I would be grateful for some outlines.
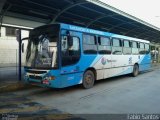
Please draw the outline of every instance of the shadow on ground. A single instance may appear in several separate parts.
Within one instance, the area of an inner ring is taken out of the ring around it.
[[[34,102],[33,101],[29,99],[24,96],[20,96],[12,93],[5,93],[1,94],[0,95],[0,116],[1,114],[0,118],[2,119],[9,118],[18,118],[18,120],[78,120],[83,120],[82,118],[74,117],[73,115],[66,113],[64,113],[59,110],[55,108],[53,108],[47,107],[38,103]]]

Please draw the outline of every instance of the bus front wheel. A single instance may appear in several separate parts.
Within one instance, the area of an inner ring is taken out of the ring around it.
[[[139,74],[139,67],[136,63],[133,68],[132,76],[135,77]]]
[[[83,83],[82,83],[84,88],[87,89],[92,88],[94,84],[95,80],[95,76],[93,72],[90,70],[88,70],[84,73],[83,78]]]

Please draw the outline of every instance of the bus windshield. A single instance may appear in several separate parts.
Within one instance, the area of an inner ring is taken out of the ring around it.
[[[52,25],[53,26],[47,27],[49,26],[35,29],[30,33],[28,45],[27,49],[26,60],[26,65],[27,67],[38,68],[56,68],[58,67],[57,58],[58,60],[57,54],[58,50],[57,52],[58,33],[58,28]]]

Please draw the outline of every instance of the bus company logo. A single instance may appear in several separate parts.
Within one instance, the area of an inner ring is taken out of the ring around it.
[[[107,60],[105,60],[107,59],[103,57],[101,60],[101,62],[104,66],[105,65]]]

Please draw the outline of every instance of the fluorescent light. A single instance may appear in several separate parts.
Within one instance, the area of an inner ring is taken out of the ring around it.
[[[44,16],[48,17],[48,15],[43,13],[37,12],[38,11],[29,10],[30,13],[35,13],[33,14]]]

